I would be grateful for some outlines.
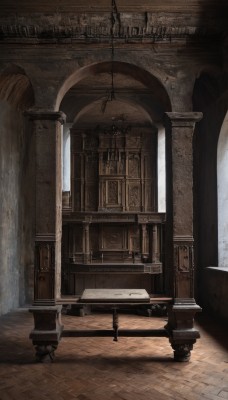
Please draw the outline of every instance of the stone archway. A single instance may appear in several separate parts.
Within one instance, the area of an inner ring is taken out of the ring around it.
[[[193,221],[193,205],[192,138],[195,124],[203,116],[199,113],[172,113],[168,94],[158,79],[142,69],[126,63],[114,62],[114,73],[125,76],[129,75],[131,79],[144,86],[151,105],[149,114],[154,123],[162,122],[163,115],[166,111],[165,125],[166,129],[167,195],[166,264],[167,270],[165,284],[165,295],[169,295],[165,301],[169,304],[168,321],[166,332],[170,339],[176,361],[185,361],[189,360],[191,348],[200,334],[193,327],[193,319],[196,312],[200,310],[194,301]],[[34,315],[36,328],[30,336],[37,347],[38,355],[41,359],[48,354],[51,356],[61,337],[63,328],[60,322],[61,303],[64,301],[60,293],[61,254],[61,125],[66,117],[60,111],[48,112],[37,112],[29,114],[35,122],[37,157],[37,174],[36,178],[38,199],[36,210],[37,215],[36,234],[36,307],[32,311]],[[140,253],[140,268],[149,261],[149,274],[153,269],[155,263],[159,264],[157,248],[158,242],[156,225],[163,222],[157,219],[156,209],[150,209],[143,203],[141,194],[138,195],[139,202],[132,201],[131,205],[127,200],[128,194],[122,195],[129,184],[127,172],[128,156],[125,147],[116,144],[115,150],[119,153],[115,161],[116,167],[110,171],[103,165],[106,158],[103,154],[107,150],[106,139],[102,133],[98,138],[99,146],[98,156],[100,180],[99,185],[99,201],[94,210],[88,208],[92,203],[83,201],[87,193],[84,189],[90,178],[85,175],[73,178],[84,184],[79,198],[79,207],[69,211],[65,219],[71,225],[80,222],[82,231],[82,249],[79,253],[82,258],[80,262],[84,274],[85,266],[90,269],[92,262],[90,247],[90,223],[106,225],[112,217],[112,226],[103,235],[101,258],[104,251],[118,251],[123,257],[125,250],[129,251],[128,242],[133,248],[132,266],[138,261],[134,247],[140,237],[139,249]],[[85,67],[71,75],[59,91],[56,101],[56,110],[64,105],[64,94],[74,91],[78,83],[82,84],[91,75],[95,77],[110,72],[110,63],[99,63]],[[84,148],[88,149],[88,162],[94,154],[90,141],[86,142],[86,136],[75,135],[83,150],[81,159],[85,167]],[[139,160],[143,151],[147,152],[147,146],[142,150],[139,144],[134,144],[131,151],[134,155],[133,160]],[[140,234],[130,235],[124,231],[127,225],[134,226],[136,221],[140,226]],[[113,225],[122,220],[122,230],[113,234]],[[139,174],[137,193],[146,179]],[[147,224],[152,225],[151,236],[147,236]],[[123,172],[119,174],[119,161],[123,161]],[[139,90],[137,95],[131,91],[141,105]],[[76,171],[86,170],[75,163]],[[79,112],[90,103],[85,101]],[[131,196],[135,199],[135,186]],[[82,91],[77,101],[82,101]],[[150,239],[152,243],[151,247],[146,245]],[[78,252],[72,251],[73,258]],[[136,134],[136,139],[135,143],[140,143]],[[154,251],[148,253],[147,247]],[[119,188],[114,193],[114,187]],[[135,175],[129,178],[136,179]],[[117,172],[112,172],[116,168]]]
[[[113,62],[115,99],[106,101],[107,93],[110,88],[111,77],[110,72],[111,64],[107,62],[90,66],[82,71],[78,71],[74,78],[77,83],[71,87],[62,100],[60,107],[66,115],[68,123],[72,123],[73,148],[75,139],[73,132],[81,130],[83,136],[87,136],[86,132],[92,134],[95,129],[101,132],[107,130],[115,120],[118,124],[118,120],[124,118],[124,123],[131,126],[131,132],[138,131],[142,136],[142,131],[148,132],[146,136],[150,133],[154,136],[154,140],[157,141],[157,125],[159,120],[161,126],[163,114],[165,110],[170,110],[170,103],[167,94],[158,79],[137,67],[126,63],[117,62]],[[152,231],[152,220],[149,235],[145,224],[143,232],[141,234],[141,224],[134,234],[126,231],[122,238],[124,243],[119,244],[123,251],[120,250],[109,256],[109,262],[120,264],[120,262],[127,263],[128,271],[132,260],[132,253],[144,253],[143,259],[148,258],[149,250],[145,248],[149,246],[152,252]],[[84,253],[88,253],[86,263],[93,259],[93,263],[97,262],[102,259],[102,263],[106,261],[107,248],[103,251],[92,244],[86,246],[82,242],[78,249],[71,245],[69,249],[63,257],[63,260],[70,260],[64,270],[69,272],[74,283],[70,284],[70,293],[79,294],[81,290],[72,275],[69,271],[74,270],[80,263],[80,258],[79,253],[81,253],[81,263],[83,263]],[[136,191],[142,196],[148,197],[146,203],[151,203],[152,199],[149,201],[149,187],[152,187],[147,177],[147,183],[148,189],[144,189],[145,179],[141,171],[141,182],[142,188],[127,189],[130,181],[127,179],[125,189],[118,188],[119,192],[118,197],[125,196],[121,201],[121,206],[114,205],[111,207],[117,211],[129,211],[135,209],[136,215],[139,210],[144,211],[152,211],[157,212],[157,187],[156,188],[155,200],[156,204],[149,208],[143,203],[139,205],[139,209],[135,206],[129,208],[128,201],[126,197],[130,195],[136,196]],[[85,185],[80,190],[80,196],[74,189],[76,175],[73,171],[71,209],[63,211],[68,215],[74,211],[92,211],[91,205],[85,204],[76,204],[76,198],[84,195]],[[101,200],[103,189],[99,188],[99,205],[92,210],[95,212],[102,209],[110,212],[106,205],[107,199],[103,201]],[[73,242],[72,224],[69,232],[67,228],[68,222],[64,221],[64,237],[71,237],[70,241]],[[156,173],[157,166],[153,165],[154,175],[152,181],[154,186],[157,186],[156,180],[157,180]],[[140,242],[142,239],[136,235],[143,237],[145,244],[141,245],[134,249],[132,243]],[[122,274],[122,279],[126,288],[130,285],[130,280],[125,273],[125,280]],[[150,262],[155,261],[156,257],[161,257],[159,249],[156,256],[149,255]],[[103,276],[103,285],[108,285],[109,278],[106,272],[106,280]],[[94,234],[95,227],[91,223],[90,236]],[[71,165],[77,164],[77,161],[72,154]],[[117,173],[114,184],[118,184],[120,177]],[[69,243],[64,240],[64,249],[69,248]],[[106,100],[105,112],[102,112],[102,105]],[[81,186],[85,178],[78,177]],[[160,234],[156,241],[160,247]],[[96,277],[96,285],[101,285],[100,281]],[[154,148],[154,154],[157,152],[157,143]],[[120,253],[129,255],[120,258]],[[117,222],[113,220],[116,226],[111,229],[117,229]],[[67,279],[67,273],[64,272],[63,276]],[[119,154],[123,154],[123,149],[119,150]],[[150,292],[155,289],[148,286]],[[97,185],[103,187],[104,182]],[[123,178],[123,184],[125,187],[125,178]],[[112,182],[109,175],[108,182]],[[78,154],[78,157],[83,157],[83,155]],[[89,237],[85,230],[82,231]],[[81,242],[78,238],[77,245]],[[157,226],[154,227],[157,233]],[[90,192],[90,202],[92,195]],[[134,235],[134,240],[130,237]],[[139,256],[138,261],[142,261]],[[112,278],[112,283],[114,286],[114,281]],[[100,137],[99,141],[104,140]],[[71,104],[75,104],[74,108]],[[99,170],[103,167],[99,166]],[[153,155],[153,160],[156,161]]]

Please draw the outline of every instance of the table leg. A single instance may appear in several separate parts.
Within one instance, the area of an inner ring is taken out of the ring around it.
[[[118,341],[118,315],[117,310],[115,307],[113,310],[113,325],[114,335],[114,339],[112,340],[117,341]]]

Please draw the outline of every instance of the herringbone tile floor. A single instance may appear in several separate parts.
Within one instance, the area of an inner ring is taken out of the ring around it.
[[[118,342],[114,342],[111,338],[63,338],[57,350],[55,362],[51,364],[40,364],[34,362],[34,350],[31,342],[28,337],[33,325],[32,315],[25,310],[19,310],[0,317],[0,400],[48,400],[72,400],[166,400],[170,399],[183,400],[195,400],[204,399],[217,400],[228,399],[228,345],[227,332],[224,327],[201,315],[197,323],[202,336],[194,346],[190,363],[179,363],[173,362],[172,350],[167,338],[120,338]],[[111,315],[99,313],[82,317],[63,315],[63,322],[66,329],[82,328],[111,328]],[[150,318],[141,316],[120,314],[120,328],[158,328],[164,326],[164,318]]]

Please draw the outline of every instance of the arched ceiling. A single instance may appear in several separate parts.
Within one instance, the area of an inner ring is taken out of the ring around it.
[[[87,107],[85,107],[77,117],[74,123],[74,126],[79,128],[83,127],[86,128],[90,128],[92,123],[93,126],[108,126],[114,121],[116,122],[121,121],[132,126],[139,127],[151,126],[152,121],[148,114],[140,107],[136,105],[132,105],[128,103],[118,100],[114,100],[106,103],[105,111],[103,113],[102,107],[104,103],[101,101],[96,101],[92,103]]]
[[[110,94],[112,77],[110,72],[100,72],[95,75],[91,75],[83,79],[75,85],[67,92],[62,101],[59,109],[67,115],[67,123],[73,123],[79,127],[93,128],[98,125],[102,126],[106,126],[113,120],[118,120],[120,117],[132,125],[137,126],[148,126],[161,120],[165,111],[161,106],[161,102],[159,98],[160,94],[156,92],[156,88],[148,87],[134,77],[117,72],[113,74],[113,82],[115,97],[114,101],[107,100]],[[158,97],[156,100],[156,93]]]

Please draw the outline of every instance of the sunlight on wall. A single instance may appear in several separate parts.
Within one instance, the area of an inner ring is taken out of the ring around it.
[[[220,133],[218,144],[217,153],[217,182],[218,204],[218,266],[222,268],[228,268],[228,111],[223,123]]]
[[[159,126],[158,129],[158,151],[157,155],[158,183],[158,212],[166,212],[166,174],[165,167],[166,169],[165,156],[165,129],[163,126]]]
[[[63,192],[67,192],[70,191],[71,170],[70,163],[71,165],[70,156],[70,129],[72,125],[73,124],[65,124],[63,127],[63,136],[62,149],[63,149],[62,154],[63,160],[62,158],[62,163],[63,189],[62,187]]]

